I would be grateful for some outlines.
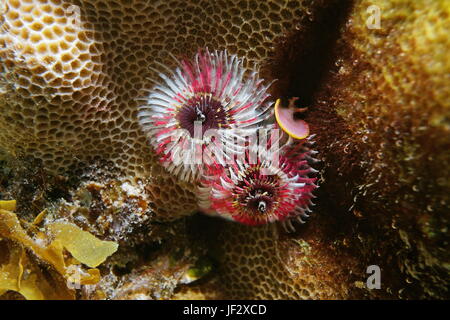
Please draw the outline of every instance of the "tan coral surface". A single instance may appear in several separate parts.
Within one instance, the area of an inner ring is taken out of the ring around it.
[[[450,7],[446,1],[387,0],[317,1],[313,7],[309,1],[47,1],[6,0],[3,15],[0,53],[3,72],[0,78],[0,147],[16,155],[35,156],[43,161],[46,168],[58,171],[65,170],[75,161],[88,162],[100,156],[129,173],[149,175],[148,190],[153,196],[156,214],[177,217],[194,210],[192,186],[187,186],[164,174],[136,123],[135,117],[138,100],[152,84],[146,77],[154,77],[148,66],[157,67],[156,61],[171,65],[168,53],[191,56],[198,48],[225,49],[259,63],[271,62],[264,68],[271,78],[279,78],[275,92],[285,95],[298,95],[310,107],[306,117],[316,138],[322,165],[321,186],[313,216],[292,235],[272,227],[252,228],[208,218],[193,217],[182,219],[198,226],[184,232],[192,236],[202,235],[217,266],[205,280],[181,285],[175,291],[175,298],[368,298],[448,298],[449,265],[448,242],[450,178],[449,173],[450,66],[448,57],[450,20]],[[366,267],[373,264],[381,265],[382,290],[370,290],[365,287]],[[128,297],[142,296],[138,270],[131,270],[123,289]],[[60,51],[52,53],[51,46],[35,44],[32,29],[49,30]],[[378,4],[381,10],[381,29],[367,29],[368,6]],[[65,59],[84,54],[89,56],[87,63],[54,70]],[[68,21],[77,11],[80,7],[80,23],[75,29]],[[46,26],[47,17],[61,14],[60,21]],[[102,199],[108,199],[106,184],[102,189]],[[353,4],[336,10],[336,3]],[[138,255],[134,248],[126,251],[126,255]],[[56,81],[54,86],[48,83],[44,75]],[[86,81],[77,82],[77,75],[84,75]],[[28,11],[19,17],[13,13]],[[18,30],[30,30],[28,36]],[[28,50],[39,50],[31,56]],[[29,27],[20,29],[21,22]]]
[[[138,99],[146,96],[144,89],[150,89],[153,84],[149,79],[157,76],[148,67],[158,68],[157,62],[169,65],[174,63],[168,54],[190,57],[200,48],[225,49],[248,59],[248,63],[261,62],[269,56],[275,38],[292,27],[296,17],[305,14],[300,1],[151,1],[143,0],[123,1],[17,0],[6,0],[3,6],[0,39],[0,66],[3,70],[0,83],[0,146],[14,154],[32,156],[42,160],[47,169],[61,172],[78,162],[89,162],[96,158],[113,161],[115,165],[129,173],[153,177],[152,185],[161,215],[189,214],[195,209],[194,196],[189,187],[164,173],[138,125],[136,118]]]

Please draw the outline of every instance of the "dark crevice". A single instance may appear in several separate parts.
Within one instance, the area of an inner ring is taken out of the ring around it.
[[[311,12],[303,17],[299,23],[301,28],[289,34],[278,41],[275,57],[269,66],[271,78],[278,79],[273,88],[273,96],[282,98],[299,97],[298,107],[309,107],[313,105],[315,96],[328,72],[335,66],[336,54],[334,49],[353,6],[353,1],[334,0],[336,1],[318,1]]]

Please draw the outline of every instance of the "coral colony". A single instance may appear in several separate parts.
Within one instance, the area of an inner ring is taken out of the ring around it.
[[[243,60],[226,52],[204,50],[197,53],[192,61],[181,60],[175,70],[162,66],[168,73],[158,73],[162,81],[155,84],[139,111],[139,121],[167,170],[181,179],[199,183],[199,206],[205,213],[214,214],[248,225],[258,225],[280,221],[286,229],[294,230],[291,219],[303,223],[311,204],[312,192],[316,187],[316,178],[308,176],[316,172],[309,164],[314,161],[314,151],[310,150],[312,136],[308,136],[307,123],[301,123],[299,135],[291,132],[295,130],[288,113],[277,104],[275,117],[271,107],[268,90],[270,85],[264,86],[256,70],[248,70],[243,67]]]

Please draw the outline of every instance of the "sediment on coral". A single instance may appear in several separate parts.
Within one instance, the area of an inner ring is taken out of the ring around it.
[[[317,204],[307,225],[299,227],[297,233],[288,237],[280,233],[277,240],[264,241],[264,233],[230,224],[224,226],[221,248],[229,248],[222,255],[221,266],[228,270],[219,273],[216,287],[219,292],[226,292],[228,297],[285,297],[282,292],[296,281],[295,272],[309,275],[312,283],[340,283],[338,288],[327,285],[331,298],[448,299],[449,254],[446,248],[448,243],[449,207],[449,125],[450,96],[447,77],[450,67],[445,53],[450,44],[444,34],[449,25],[448,6],[439,1],[429,7],[422,2],[408,1],[376,1],[381,9],[381,29],[369,29],[366,24],[370,14],[367,9],[373,1],[354,1],[330,6],[328,11],[321,8],[312,12],[311,23],[303,22],[302,29],[287,35],[278,43],[277,54],[265,70],[280,78],[273,90],[283,96],[300,96],[299,104],[309,110],[301,116],[310,124],[311,133],[316,133],[321,173]],[[375,264],[381,267],[381,290],[370,290],[366,287],[367,267]],[[287,285],[280,274],[273,273],[270,267],[276,263],[287,277]],[[320,296],[320,289],[311,289],[309,297]],[[255,243],[263,243],[256,249],[253,245],[241,246],[236,243]],[[285,253],[277,259],[273,258],[275,252]],[[318,272],[308,270],[308,266],[316,266]],[[321,274],[319,266],[330,272]],[[297,248],[292,242],[300,244]]]
[[[339,54],[321,89],[316,94],[317,103],[310,116],[312,125],[317,130],[325,163],[324,174],[328,182],[325,191],[335,200],[332,207],[354,215],[357,219],[357,232],[360,245],[353,249],[368,263],[383,261],[386,292],[396,298],[448,298],[448,262],[450,257],[445,247],[449,239],[447,229],[449,221],[449,173],[447,169],[450,163],[449,132],[450,91],[445,84],[450,66],[445,53],[450,44],[444,30],[449,27],[449,7],[443,3],[435,3],[430,7],[421,2],[377,1],[382,13],[380,29],[368,29],[367,24],[369,1],[358,1],[335,49]],[[339,119],[341,131],[332,131],[336,126],[335,119]],[[337,191],[339,185],[345,188],[342,192]]]

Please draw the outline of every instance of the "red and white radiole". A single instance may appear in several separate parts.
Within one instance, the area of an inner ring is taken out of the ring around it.
[[[160,78],[150,90],[139,110],[138,116],[140,125],[147,135],[161,162],[169,172],[184,180],[199,184],[199,205],[202,211],[249,225],[258,225],[280,221],[288,230],[293,230],[291,219],[303,223],[310,210],[312,191],[317,188],[315,177],[311,177],[316,171],[309,165],[317,160],[312,156],[316,153],[309,148],[314,144],[308,130],[305,134],[306,123],[302,123],[302,137],[285,130],[296,127],[290,122],[287,126],[280,123],[280,119],[287,119],[286,113],[275,117],[268,91],[270,84],[264,84],[264,80],[259,78],[257,69],[245,69],[243,60],[224,51],[210,52],[206,49],[198,52],[191,61],[185,60],[176,60],[178,65],[174,70],[162,65],[165,73],[158,72]],[[259,134],[263,129],[270,132],[269,140]]]

